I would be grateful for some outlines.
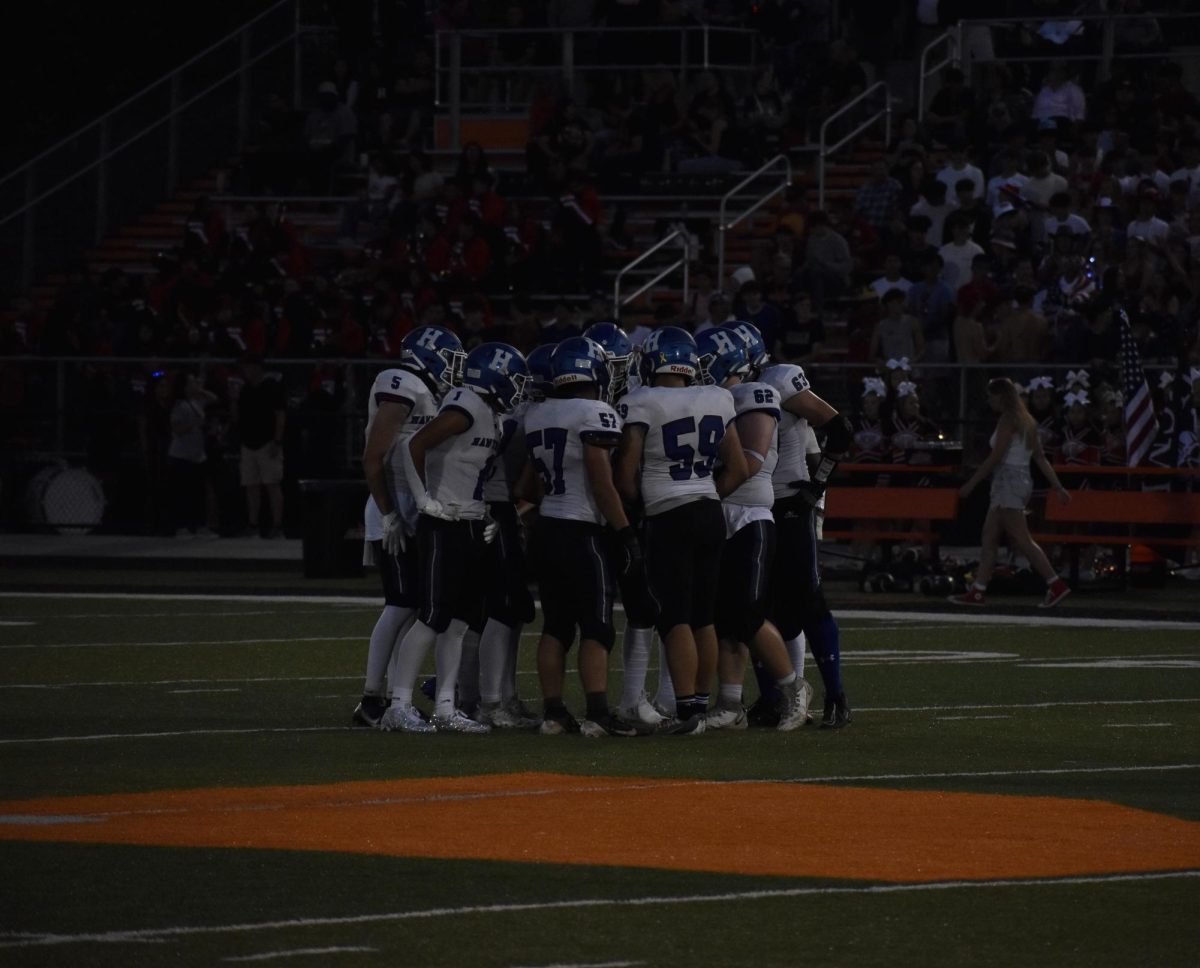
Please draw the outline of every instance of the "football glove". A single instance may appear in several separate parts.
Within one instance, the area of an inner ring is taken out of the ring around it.
[[[792,482],[791,486],[797,488],[797,493],[805,502],[814,507],[817,507],[826,490],[826,486],[823,482],[810,481],[798,481]]]
[[[405,538],[402,521],[398,512],[392,511],[383,516],[382,522],[383,528],[382,543],[383,549],[388,555],[397,556],[405,550]]]
[[[499,529],[499,524],[489,515],[485,515],[484,520],[484,525],[482,534],[485,544],[489,545],[494,541]]]
[[[419,509],[420,513],[436,518],[444,520],[456,520],[457,516],[454,512],[432,497],[426,496],[420,505]]]

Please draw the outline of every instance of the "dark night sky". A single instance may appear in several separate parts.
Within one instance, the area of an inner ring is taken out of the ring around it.
[[[0,146],[0,170],[6,172],[227,34],[272,4],[275,0],[123,0],[119,2],[70,3],[59,0],[40,0],[22,5],[18,26],[10,11],[3,28],[8,42],[1,62],[8,119]]]

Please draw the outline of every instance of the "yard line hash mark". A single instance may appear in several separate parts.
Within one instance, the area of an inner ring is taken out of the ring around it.
[[[382,923],[484,914],[499,914],[613,907],[639,907],[766,900],[812,896],[854,895],[879,895],[938,891],[1120,884],[1200,877],[1200,870],[1189,869],[1180,871],[1067,877],[976,881],[962,880],[907,884],[886,884],[855,886],[804,887],[709,894],[647,896],[631,898],[599,898],[433,908],[359,915],[299,918],[283,920],[221,925],[194,925],[72,934],[19,932],[0,934],[0,948],[18,948],[90,943],[126,943],[169,938]]]
[[[1142,728],[1169,727],[1174,724],[1167,722],[1154,722],[1150,723],[1117,723],[1101,724],[1106,728]]]
[[[171,694],[200,694],[223,693],[238,693],[242,691],[239,687],[229,687],[227,688],[203,688],[181,689],[167,690]]]
[[[233,963],[245,963],[265,961],[298,956],[312,956],[343,953],[371,953],[378,952],[377,948],[365,946],[332,946],[328,947],[281,950],[252,955],[224,957],[221,961]]]

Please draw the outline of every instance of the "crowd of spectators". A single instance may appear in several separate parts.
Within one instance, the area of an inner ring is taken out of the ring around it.
[[[828,43],[828,25],[812,6],[772,0],[751,12],[722,3],[513,3],[500,15],[507,26],[728,24],[759,28],[770,55],[755,72],[618,70],[591,78],[572,99],[532,75],[527,92],[531,134],[519,187],[510,192],[481,144],[467,144],[451,169],[428,154],[434,80],[429,25],[412,4],[392,3],[374,26],[345,22],[311,110],[298,116],[277,96],[268,99],[232,183],[249,192],[344,192],[347,176],[360,179],[356,199],[342,208],[336,239],[314,247],[281,203],[260,202],[234,209],[199,199],[174,249],[160,253],[149,275],[111,270],[96,277],[76,266],[44,316],[25,300],[0,323],[0,355],[313,359],[307,368],[286,370],[289,466],[329,471],[327,453],[347,453],[345,408],[357,405],[368,367],[350,371],[317,360],[396,357],[402,336],[417,324],[449,325],[469,345],[501,338],[526,351],[612,315],[602,270],[606,252],[628,259],[624,211],[603,204],[605,188],[651,172],[718,172],[747,166],[811,138],[811,125],[865,86],[892,54],[928,25],[918,15],[885,44],[868,31]],[[851,202],[816,211],[802,182],[793,187],[776,213],[774,232],[725,278],[715,276],[709,226],[694,224],[702,252],[687,305],[656,302],[652,311],[625,321],[636,339],[668,322],[699,330],[735,317],[756,321],[779,357],[807,364],[831,360],[859,365],[832,395],[888,422],[864,430],[869,452],[897,457],[906,441],[942,439],[943,429],[925,415],[956,412],[959,383],[929,364],[1001,363],[1028,379],[1052,363],[1093,373],[1084,398],[1052,375],[1055,420],[1078,410],[1098,434],[1114,414],[1119,306],[1128,311],[1143,360],[1179,376],[1153,385],[1163,427],[1176,438],[1155,451],[1180,463],[1197,463],[1193,367],[1200,363],[1200,104],[1178,64],[1141,62],[1101,82],[1075,61],[1042,66],[977,58],[970,74],[946,70],[923,118],[903,117]],[[130,379],[91,365],[78,387],[137,419],[144,456],[156,453],[145,428],[162,426],[163,401],[187,398],[179,369],[139,371]],[[203,369],[208,455],[236,455],[236,366]],[[539,40],[477,49],[465,34],[466,61],[535,65],[553,56]],[[49,391],[5,368],[3,398],[11,411]],[[468,3],[439,6],[434,26],[492,26]],[[649,45],[624,49],[625,63],[653,55]],[[495,96],[482,71],[472,96]]]

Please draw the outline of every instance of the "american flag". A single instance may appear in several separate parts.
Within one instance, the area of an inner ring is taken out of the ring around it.
[[[1117,308],[1120,332],[1120,359],[1124,404],[1125,436],[1128,467],[1135,467],[1141,464],[1158,432],[1158,428],[1147,382],[1141,364],[1137,346],[1127,314],[1123,308]]]

